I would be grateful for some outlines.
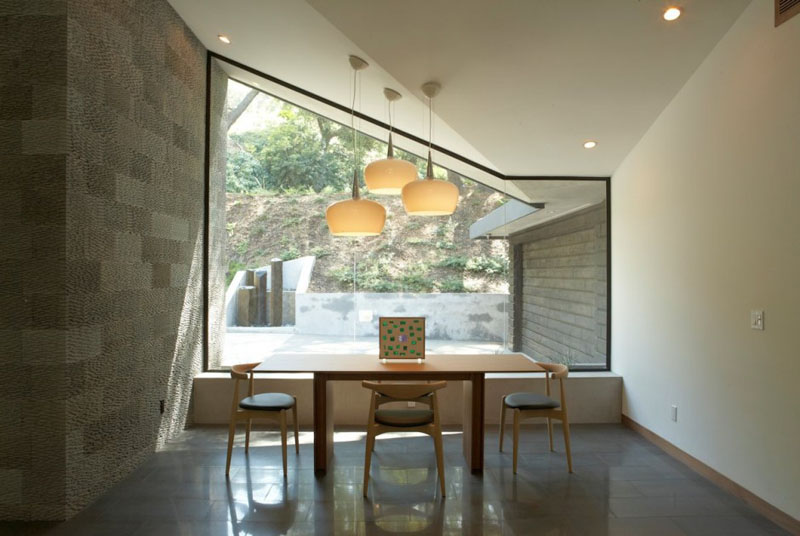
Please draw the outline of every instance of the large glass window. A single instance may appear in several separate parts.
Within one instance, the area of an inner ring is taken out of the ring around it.
[[[414,217],[406,215],[399,196],[365,196],[383,204],[388,214],[382,235],[368,238],[334,238],[328,230],[324,213],[329,204],[349,197],[353,170],[353,135],[357,135],[357,166],[362,171],[369,162],[385,157],[387,143],[240,82],[215,64],[212,68],[212,97],[210,121],[209,276],[209,369],[219,369],[236,363],[262,360],[274,353],[377,353],[379,316],[426,316],[427,353],[495,353],[507,350],[509,339],[509,251],[507,241],[470,238],[470,225],[509,201],[505,195],[450,170],[435,166],[435,175],[457,184],[461,196],[455,214],[445,217]],[[414,163],[424,177],[424,158],[396,148],[395,155]]]
[[[605,178],[508,177],[446,151],[434,151],[434,176],[453,182],[460,191],[456,213],[445,217],[407,216],[399,196],[375,196],[365,189],[362,172],[368,163],[386,156],[387,131],[370,118],[348,127],[349,111],[261,74],[213,57],[210,65],[208,243],[208,369],[217,370],[242,362],[260,361],[275,353],[378,353],[378,325],[380,316],[425,316],[428,353],[495,353],[519,350],[538,360],[568,364],[573,369],[609,369],[610,266],[608,216],[609,181]],[[329,232],[324,211],[332,203],[349,198],[354,166],[361,177],[362,196],[380,202],[388,211],[382,235],[366,238],[335,238]],[[395,155],[413,163],[424,177],[426,144],[411,134],[395,134]]]

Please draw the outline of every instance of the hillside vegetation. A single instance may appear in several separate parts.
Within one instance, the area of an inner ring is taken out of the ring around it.
[[[369,162],[385,157],[387,146],[384,139],[370,137],[339,123],[229,80],[224,127],[227,131],[226,188],[227,194],[228,282],[238,270],[263,266],[276,257],[288,260],[307,255],[315,255],[317,259],[311,282],[311,292],[352,291],[355,277],[357,291],[365,292],[507,292],[507,251],[505,241],[469,240],[468,231],[471,224],[504,202],[502,195],[448,170],[434,166],[433,174],[457,184],[461,195],[458,210],[450,217],[407,217],[399,197],[372,197],[387,208],[386,226],[381,236],[368,238],[335,238],[330,235],[325,219],[325,209],[332,203],[350,196],[353,169],[363,170]],[[425,176],[425,159],[397,148],[395,155],[416,164],[419,176]]]
[[[318,193],[256,192],[227,194],[227,219],[229,264],[228,281],[238,270],[266,265],[274,257],[288,260],[307,255],[316,255],[310,292],[332,292],[353,291],[353,268],[355,259],[357,291],[362,292],[507,292],[508,253],[505,240],[469,239],[469,225],[504,202],[501,195],[471,181],[464,180],[460,185],[461,195],[457,212],[449,217],[410,217],[406,215],[399,197],[391,196],[370,197],[382,203],[387,209],[386,227],[380,237],[336,238],[329,233],[325,218],[325,209],[333,202],[347,198],[348,193],[323,191]]]

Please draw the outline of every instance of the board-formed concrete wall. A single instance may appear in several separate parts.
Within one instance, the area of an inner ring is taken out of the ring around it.
[[[605,365],[607,352],[607,242],[606,203],[604,202],[576,213],[511,236],[510,243],[521,245],[522,261],[522,280],[513,282],[516,297],[521,295],[521,307],[516,310],[522,315],[516,330],[519,335],[518,346],[519,350],[538,359],[568,364]]]
[[[186,421],[193,376],[201,367],[205,82],[205,50],[165,0],[134,0],[123,2],[53,0],[46,2],[0,2],[0,22],[3,29],[0,98],[0,219],[0,312],[0,519],[63,519],[75,513],[128,473]],[[166,413],[159,414],[159,400],[166,400]]]
[[[378,336],[378,317],[383,316],[426,316],[426,335],[427,339],[487,341],[499,342],[504,340],[510,312],[508,294],[458,293],[305,293],[296,295],[296,331],[302,334],[339,335],[374,336]]]

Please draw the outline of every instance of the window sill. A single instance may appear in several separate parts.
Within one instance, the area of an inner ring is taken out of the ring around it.
[[[269,373],[257,372],[256,377],[260,379],[310,380],[314,378],[312,373]],[[592,378],[618,378],[622,376],[610,371],[575,371],[569,373],[569,378],[577,379]],[[486,373],[486,380],[522,378],[542,378],[542,373]],[[203,372],[194,377],[197,379],[202,380],[221,379],[229,379],[231,375],[227,372]]]

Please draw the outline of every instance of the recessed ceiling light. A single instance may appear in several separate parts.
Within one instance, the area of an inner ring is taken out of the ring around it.
[[[219,34],[218,37],[218,39],[222,42],[226,44],[230,44],[231,42],[230,38],[227,35],[223,34]]]
[[[681,10],[676,7],[670,7],[664,11],[663,18],[667,21],[673,21],[679,18],[681,14]]]
[[[588,140],[583,143],[583,147],[587,149],[591,149],[596,147],[597,146],[597,142],[593,140]]]

